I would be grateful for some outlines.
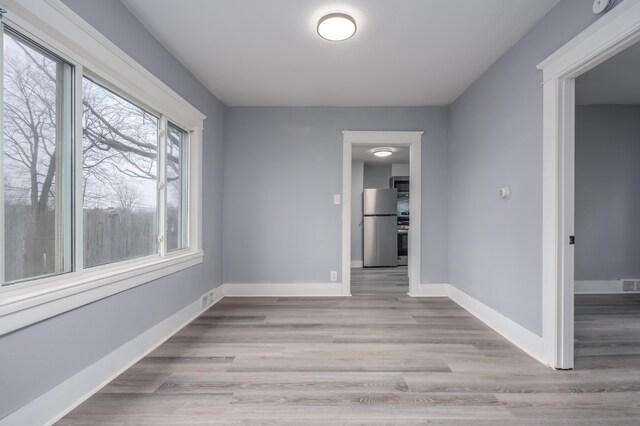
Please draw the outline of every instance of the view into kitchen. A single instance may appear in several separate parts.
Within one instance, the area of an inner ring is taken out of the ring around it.
[[[351,256],[351,294],[386,295],[408,293],[408,278],[407,274],[408,256],[408,236],[410,224],[410,202],[409,167],[410,151],[409,147],[386,147],[354,146],[352,156]]]

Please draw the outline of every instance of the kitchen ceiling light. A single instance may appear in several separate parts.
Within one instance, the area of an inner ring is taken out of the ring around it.
[[[393,154],[393,152],[391,148],[377,148],[373,150],[373,155],[379,157],[387,157]]]
[[[345,13],[335,12],[324,16],[318,21],[317,30],[318,34],[323,38],[330,41],[343,41],[352,37],[356,31],[356,23],[353,17]]]

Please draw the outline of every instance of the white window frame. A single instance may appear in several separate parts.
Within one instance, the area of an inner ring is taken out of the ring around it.
[[[162,221],[164,220],[166,207],[166,192],[164,188],[166,184],[166,153],[162,152],[166,147],[167,136],[166,131],[168,121],[165,115],[128,94],[104,79],[94,72],[79,66],[82,71],[77,92],[81,92],[79,98],[75,105],[82,106],[83,79],[88,79],[94,84],[153,116],[157,117],[158,121],[157,164],[158,175],[156,182],[157,208],[156,225],[157,251],[151,254],[93,266],[86,266],[83,261],[84,257],[83,212],[84,206],[78,200],[74,200],[77,208],[77,217],[76,221],[80,226],[74,236],[74,241],[77,257],[74,270],[79,270],[85,268],[95,268],[112,264],[147,258],[151,259],[160,256],[166,256],[165,225]],[[76,143],[75,152],[83,152],[83,142],[82,138],[83,126],[78,125],[75,130],[79,132],[74,141]],[[76,155],[77,164],[74,170],[83,171],[83,156]],[[82,124],[83,114],[83,108],[79,107],[76,110],[76,121]],[[76,188],[81,188],[83,184],[82,172],[77,172]]]
[[[4,251],[0,265],[0,285],[18,285],[33,280],[46,278],[72,271],[72,249],[73,239],[72,216],[72,189],[73,169],[71,161],[74,148],[73,143],[74,122],[73,99],[67,96],[72,94],[74,85],[73,76],[73,69],[74,65],[41,44],[34,43],[19,28],[0,22],[0,48],[2,48],[0,74],[4,76],[4,51],[5,33],[10,33],[9,37],[23,44],[60,65],[64,63],[62,73],[58,69],[56,89],[58,93],[56,121],[57,145],[56,153],[55,190],[55,227],[54,232],[55,238],[54,271],[39,275],[6,281]],[[4,170],[4,150],[0,150],[0,171]],[[0,119],[0,132],[3,132],[4,115]],[[4,201],[0,212],[4,221]],[[4,200],[4,193],[0,192],[0,200]],[[4,229],[4,223],[0,229]]]
[[[168,143],[169,127],[173,127],[178,130],[187,134],[187,139],[182,147],[180,154],[180,160],[182,163],[180,169],[181,172],[190,169],[190,139],[189,132],[169,120],[165,120],[164,126],[165,130],[163,153],[165,166],[162,168],[165,175],[161,180],[166,182],[166,159]],[[180,176],[181,182],[181,207],[181,218],[189,218],[189,178],[185,179],[184,176]],[[179,245],[189,247],[188,220],[183,220],[181,225],[180,236],[182,239]],[[163,246],[166,253],[171,253],[182,250],[182,247],[171,250],[167,249],[166,233],[167,219],[165,215],[161,226],[163,227],[162,234],[166,236]],[[165,184],[161,196],[164,197],[163,204],[165,208],[163,212],[166,216],[167,196],[168,185]]]
[[[75,246],[74,271],[60,275],[27,281],[15,285],[0,287],[0,335],[4,334],[173,273],[203,263],[202,236],[202,152],[204,115],[86,22],[59,0],[33,0],[26,2],[7,0],[3,3],[7,12],[3,20],[8,25],[54,52],[75,67],[75,100],[74,125],[76,150],[82,143],[82,91],[80,90],[85,69],[134,99],[162,114],[165,127],[167,120],[189,132],[188,207],[188,248],[167,253],[161,243],[159,254],[83,269],[82,242],[82,222],[83,208],[82,203],[75,202]],[[79,188],[82,183],[82,156],[75,155],[75,185]],[[164,213],[159,212],[159,232],[164,228]],[[159,158],[159,170],[165,167]],[[165,145],[159,143],[159,154]]]

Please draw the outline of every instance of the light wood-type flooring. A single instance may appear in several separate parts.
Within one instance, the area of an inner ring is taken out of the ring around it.
[[[576,371],[553,371],[534,360],[447,298],[408,298],[406,268],[353,270],[351,298],[225,298],[60,421],[60,425],[547,425],[640,425],[640,298],[624,296],[582,296],[576,298]]]

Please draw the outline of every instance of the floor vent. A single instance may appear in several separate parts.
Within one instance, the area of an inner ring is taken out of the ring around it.
[[[622,284],[622,291],[625,292],[640,292],[640,279],[623,279],[621,280]]]

